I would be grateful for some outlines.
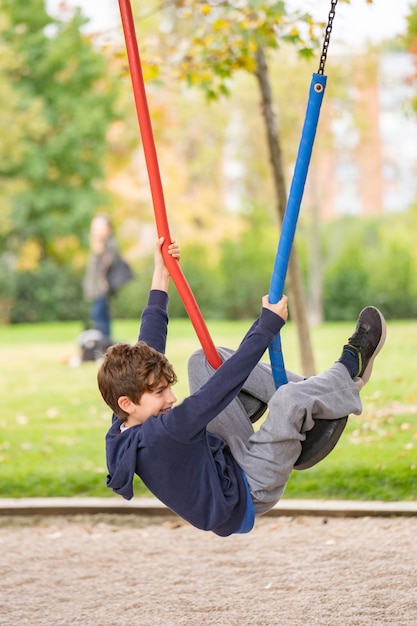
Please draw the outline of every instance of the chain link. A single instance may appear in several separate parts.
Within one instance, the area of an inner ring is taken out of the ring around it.
[[[325,34],[318,72],[319,76],[324,74],[325,63],[326,63],[329,44],[332,30],[333,22],[335,15],[335,11],[338,0],[331,0],[331,8],[329,13],[327,26],[325,30]]]

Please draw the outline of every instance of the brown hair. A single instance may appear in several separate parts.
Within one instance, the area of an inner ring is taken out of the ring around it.
[[[127,420],[128,414],[119,407],[118,400],[121,396],[126,396],[137,405],[144,392],[154,391],[163,380],[171,385],[178,381],[172,366],[164,355],[149,346],[141,340],[135,344],[117,343],[107,349],[103,362],[99,369],[97,377],[99,389],[105,402],[123,422]]]

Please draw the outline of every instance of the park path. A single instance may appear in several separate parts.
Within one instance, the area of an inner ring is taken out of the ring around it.
[[[343,517],[292,515],[260,518],[251,534],[224,538],[197,530],[171,516],[145,516],[128,514],[0,516],[0,626],[253,626],[417,626],[417,518],[412,516],[394,517]]]

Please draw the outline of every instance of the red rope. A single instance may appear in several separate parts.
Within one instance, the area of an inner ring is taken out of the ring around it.
[[[149,179],[154,208],[158,237],[164,236],[165,240],[162,250],[165,262],[191,321],[207,359],[211,366],[216,369],[221,365],[222,361],[214,345],[204,321],[200,310],[188,283],[177,260],[167,253],[167,245],[171,240],[158,162],[147,101],[141,64],[130,0],[119,0],[119,4],[126,45],[135,102]]]

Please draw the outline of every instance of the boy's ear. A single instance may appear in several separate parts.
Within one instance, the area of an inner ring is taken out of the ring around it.
[[[118,399],[118,404],[121,410],[122,410],[130,415],[134,411],[135,407],[134,403],[132,402],[128,396],[120,396]]]

